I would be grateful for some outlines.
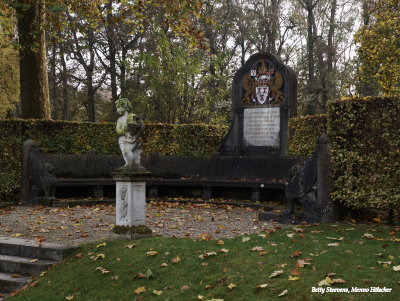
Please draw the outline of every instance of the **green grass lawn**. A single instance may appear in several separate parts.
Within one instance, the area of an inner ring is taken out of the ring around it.
[[[302,225],[290,228],[278,229],[274,232],[239,237],[222,241],[181,239],[156,237],[133,240],[118,240],[94,243],[85,245],[63,262],[35,280],[39,281],[9,300],[172,300],[280,300],[398,300],[400,296],[400,271],[395,271],[400,264],[400,228],[392,228],[381,226],[340,223],[311,226]],[[390,293],[331,293],[312,293],[312,287],[319,288],[359,288],[384,287],[393,289]],[[324,279],[327,284],[332,281],[331,286],[319,286]],[[276,277],[271,276],[275,271],[280,271]]]

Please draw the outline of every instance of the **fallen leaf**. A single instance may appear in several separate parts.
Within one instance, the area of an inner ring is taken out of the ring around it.
[[[74,295],[69,295],[64,298],[67,300],[73,300],[74,299]]]
[[[373,239],[374,238],[373,234],[368,233],[364,233],[362,237],[364,238]]]
[[[139,287],[135,290],[134,291],[135,294],[139,294],[145,292],[146,292],[146,290],[145,286],[141,286],[143,287]]]
[[[290,233],[286,235],[288,236],[286,237],[293,238],[294,234],[295,233]]]
[[[221,249],[217,252],[224,253],[228,253],[229,251],[229,250],[224,248],[222,249]]]
[[[176,264],[180,262],[181,262],[181,258],[178,256],[176,257],[171,259],[171,262]]]
[[[137,279],[141,279],[146,277],[146,275],[142,273],[139,273],[135,275],[136,280]]]
[[[297,249],[295,253],[291,255],[292,258],[300,256],[302,253],[302,252],[298,250]]]
[[[128,244],[130,245],[126,245],[125,248],[127,248],[131,249],[135,247],[137,245],[135,244]]]
[[[156,296],[161,296],[159,295],[163,294],[163,291],[155,290],[153,290],[153,294],[158,295]]]
[[[338,278],[339,279],[332,279],[331,282],[332,286],[334,284],[342,284],[346,283],[346,281],[342,279]]]
[[[158,254],[158,252],[156,251],[148,251],[147,254],[147,256],[154,256]]]
[[[181,287],[181,291],[186,291],[190,289],[190,287],[186,285],[185,285]]]
[[[203,240],[211,240],[212,238],[212,236],[208,233],[201,233],[198,237],[198,239]]]
[[[293,277],[289,275],[289,276],[288,280],[292,281],[296,281],[300,279],[299,277]]]
[[[396,271],[400,271],[400,265],[398,266],[393,266],[393,270]]]
[[[301,274],[298,270],[294,270],[290,272],[291,275],[296,276],[300,276]]]
[[[265,288],[269,285],[267,284],[261,284],[256,287],[260,288]]]
[[[259,246],[254,246],[256,247],[251,248],[251,251],[255,251],[259,252],[264,250],[263,247]]]
[[[111,279],[115,281],[119,279],[118,275],[114,275]]]
[[[146,273],[146,279],[153,278],[153,275],[151,270],[149,268]]]
[[[94,258],[93,261],[96,261],[100,258],[104,259],[105,258],[105,254],[99,253],[101,254],[97,254]]]
[[[285,290],[281,292],[278,296],[280,297],[285,295],[289,292],[288,291],[286,288]]]
[[[40,275],[42,278],[47,272],[47,271],[43,271]]]
[[[217,243],[217,245],[224,245],[224,241],[222,240],[218,240]]]
[[[106,242],[104,242],[102,243],[97,245],[96,248],[97,248],[101,247],[106,246]]]
[[[167,263],[163,263],[159,266],[163,267],[167,267],[169,265]]]
[[[270,280],[271,278],[275,278],[284,273],[284,271],[282,270],[278,270],[276,271],[275,271],[269,276]]]
[[[242,237],[242,242],[245,242],[250,241],[250,237]]]
[[[17,274],[12,274],[12,278],[19,278],[19,275]]]
[[[337,247],[341,244],[337,243],[330,243],[326,246],[333,247]]]
[[[32,263],[35,263],[39,261],[39,259],[33,259],[28,262]]]
[[[311,263],[304,261],[306,260],[297,260],[296,265],[297,268],[302,268],[306,265],[308,265]]]
[[[343,237],[338,238],[332,237],[326,237],[326,238],[332,240],[341,241],[345,238]]]
[[[84,256],[83,255],[82,253],[79,253],[75,255],[75,258],[80,259]]]
[[[200,295],[199,294],[197,298],[200,300],[204,300],[204,296]]]
[[[209,263],[204,262],[203,261],[200,265],[204,267],[209,265],[207,264]]]
[[[36,287],[38,285],[38,281],[35,281],[28,286],[32,287]]]
[[[39,246],[40,248],[45,240],[45,237],[43,236],[39,236],[41,237],[35,237],[35,239],[34,239]]]
[[[350,254],[354,252],[351,250],[345,250],[344,252],[348,254]]]
[[[227,287],[232,290],[235,286],[236,287],[237,286],[233,283],[230,283]]]
[[[318,286],[330,286],[331,284],[331,278],[327,277],[325,279],[321,280],[318,284]]]

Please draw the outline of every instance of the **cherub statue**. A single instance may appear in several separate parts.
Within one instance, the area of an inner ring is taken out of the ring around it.
[[[141,167],[140,163],[142,150],[140,148],[140,144],[138,139],[144,128],[143,121],[139,117],[132,113],[132,107],[127,98],[122,98],[118,100],[117,99],[116,104],[117,111],[121,116],[117,119],[116,131],[120,136],[118,141],[125,163],[123,167]]]

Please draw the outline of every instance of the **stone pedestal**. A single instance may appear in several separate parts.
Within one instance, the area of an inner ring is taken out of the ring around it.
[[[146,219],[145,209],[146,199],[146,178],[148,178],[151,173],[144,170],[145,169],[127,168],[121,168],[113,173],[113,177],[116,182],[116,225],[129,227],[145,225]]]

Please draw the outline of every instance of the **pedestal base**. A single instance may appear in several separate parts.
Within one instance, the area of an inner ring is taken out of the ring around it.
[[[113,177],[116,182],[116,226],[126,226],[128,227],[145,225],[146,219],[145,209],[146,197],[146,184],[145,179],[149,176],[149,172],[138,171],[134,169],[120,169],[113,173]]]

